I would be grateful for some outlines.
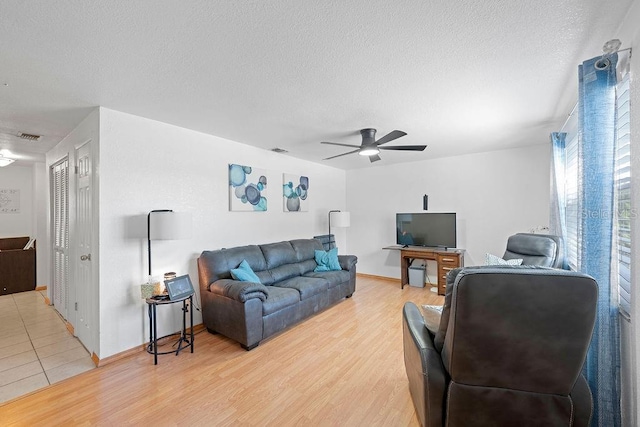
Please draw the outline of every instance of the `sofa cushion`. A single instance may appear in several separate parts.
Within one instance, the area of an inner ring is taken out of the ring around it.
[[[340,264],[338,260],[338,248],[334,248],[328,251],[320,250],[315,250],[315,260],[318,265],[314,271],[318,272],[325,271],[334,271],[341,270]]]
[[[296,277],[277,283],[277,287],[290,289],[294,289],[300,293],[300,300],[304,300],[315,295],[325,292],[329,289],[329,285],[328,281],[322,278],[307,277],[301,276],[303,277]]]
[[[299,239],[290,241],[291,244],[296,253],[298,262],[303,261],[309,260],[313,260],[315,255],[315,250],[324,250],[321,242],[315,239]]]
[[[291,264],[285,264],[269,270],[269,272],[274,281],[273,285],[278,286],[281,281],[285,280],[302,275],[301,265],[296,263]]]
[[[275,281],[272,276],[270,271],[269,270],[266,270],[262,271],[255,271],[255,273],[259,279],[261,283],[268,286],[269,285],[273,284]]]
[[[266,286],[259,283],[253,282],[241,282],[236,280],[224,279],[220,279],[210,285],[209,289],[211,293],[224,296],[235,300],[239,302],[244,302],[256,298],[264,301],[268,298],[269,292]]]
[[[207,286],[219,279],[231,279],[230,270],[236,268],[245,259],[255,273],[267,269],[267,265],[262,252],[258,246],[252,245],[239,247],[209,251],[203,251],[199,259],[199,266],[201,273],[207,277]],[[261,278],[262,283],[266,283]]]
[[[271,286],[269,290],[268,298],[262,303],[263,315],[268,315],[276,312],[286,307],[298,304],[300,301],[300,294],[297,290]]]
[[[245,282],[249,282],[260,283],[260,279],[256,275],[249,265],[246,260],[243,260],[238,267],[230,271],[232,277],[236,280]]]
[[[260,249],[262,252],[265,260],[267,269],[273,269],[285,264],[292,264],[298,261],[296,253],[290,242],[283,241],[275,243],[260,245]],[[279,279],[273,277],[276,281]]]
[[[309,277],[325,279],[328,283],[328,287],[332,288],[339,285],[343,283],[349,282],[350,278],[350,272],[343,270],[338,271],[316,272],[310,272],[305,274],[304,277]]]
[[[299,264],[301,271],[300,275],[303,275],[310,272],[313,272],[317,265],[314,258],[308,260],[299,262],[298,264]]]

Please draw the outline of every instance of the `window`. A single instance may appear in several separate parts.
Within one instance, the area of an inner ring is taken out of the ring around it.
[[[617,277],[618,297],[620,312],[626,316],[630,316],[630,295],[631,291],[630,280],[631,247],[630,234],[630,224],[632,216],[638,213],[632,210],[630,194],[631,169],[630,164],[630,135],[629,76],[628,72],[617,86],[617,114],[618,118],[617,131],[617,143],[615,155],[615,196],[616,216],[614,224],[615,229],[613,247],[617,254],[614,258],[614,271]]]
[[[578,135],[577,131],[567,132],[566,148],[565,181],[565,195],[566,205],[565,210],[566,220],[566,251],[567,263],[570,269],[574,271],[578,271],[578,264],[580,243],[579,241],[581,222],[579,199],[580,178],[579,169],[579,152]],[[575,118],[573,122],[578,122]]]
[[[612,245],[612,275],[613,280],[612,284],[617,290],[618,305],[621,313],[625,316],[630,317],[631,286],[630,281],[631,250],[630,231],[630,223],[633,216],[639,213],[631,207],[630,190],[631,173],[630,162],[630,106],[629,73],[620,80],[616,88],[617,130],[615,153],[614,200],[615,206],[614,229]],[[564,178],[566,239],[565,239],[567,263],[571,270],[577,271],[579,267],[581,240],[580,193],[582,186],[580,168],[580,159],[581,155],[578,141],[577,122],[577,114],[568,119],[567,126]]]

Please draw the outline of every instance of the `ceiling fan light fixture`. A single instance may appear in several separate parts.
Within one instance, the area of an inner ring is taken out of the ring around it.
[[[369,156],[378,154],[381,151],[376,147],[364,147],[366,148],[362,148],[358,153],[359,155],[364,156]]]
[[[408,145],[379,147],[406,135],[406,131],[394,130],[377,140],[375,139],[376,129],[370,128],[365,129],[361,129],[362,141],[360,145],[348,144],[322,141],[321,144],[325,144],[348,147],[353,149],[350,151],[329,157],[322,160],[329,160],[348,155],[357,153],[362,156],[368,156],[371,163],[381,160],[379,154],[380,150],[423,151],[427,145]]]
[[[7,166],[15,161],[15,159],[8,158],[1,155],[0,156],[0,167],[4,167]]]

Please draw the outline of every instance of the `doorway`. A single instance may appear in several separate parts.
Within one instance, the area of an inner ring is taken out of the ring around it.
[[[97,300],[94,296],[96,287],[93,266],[95,254],[92,258],[93,238],[93,175],[92,144],[90,139],[75,148],[75,151],[53,165],[50,170],[52,254],[52,287],[51,296],[54,307],[71,327],[73,333],[90,353],[95,353],[97,338],[95,334],[96,327],[94,315],[97,311]]]

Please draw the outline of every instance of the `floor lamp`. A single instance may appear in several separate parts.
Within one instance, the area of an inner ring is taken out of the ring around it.
[[[162,210],[153,210],[148,213],[147,222],[148,248],[148,258],[149,276],[152,276],[151,251],[151,240],[172,240],[189,238],[191,235],[191,213],[179,213],[166,209]]]
[[[345,212],[338,210],[330,210],[328,216],[329,234],[328,232],[329,238],[329,247],[332,248],[331,243],[331,230],[332,218],[334,223],[334,227],[350,227],[350,212]],[[333,242],[335,244],[335,238]]]

